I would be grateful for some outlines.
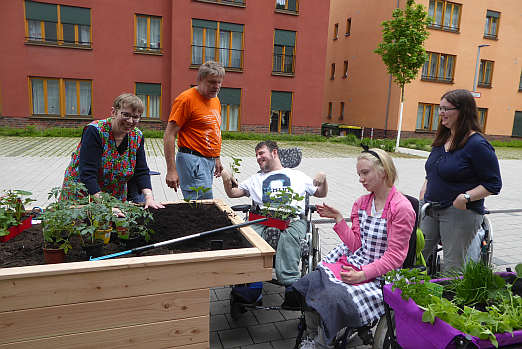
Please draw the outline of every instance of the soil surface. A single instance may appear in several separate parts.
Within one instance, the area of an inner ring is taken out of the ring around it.
[[[184,203],[166,205],[165,209],[151,210],[155,220],[150,226],[154,231],[149,242],[142,241],[139,245],[145,245],[177,238],[232,225],[227,214],[212,204],[189,204]],[[5,243],[0,243],[0,268],[9,267],[45,264],[42,249],[43,241],[41,225],[37,224]],[[243,236],[237,228],[228,230],[149,250],[139,255],[152,255],[217,250],[226,249],[247,248],[252,246]],[[84,261],[90,259],[82,249],[80,238],[76,237],[70,240],[73,247],[66,256],[65,262],[71,262]],[[109,254],[130,249],[124,242],[118,239],[117,234],[112,233],[110,242],[104,246],[104,254]],[[121,258],[137,256],[135,253]]]

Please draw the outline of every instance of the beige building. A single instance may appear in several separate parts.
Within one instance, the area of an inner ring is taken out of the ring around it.
[[[402,128],[402,136],[418,137],[434,133],[438,126],[438,105],[441,96],[445,91],[462,88],[472,90],[476,79],[476,99],[485,134],[492,136],[522,136],[522,0],[459,0],[455,2],[440,0],[416,0],[424,5],[433,21],[429,29],[430,34],[424,45],[429,57],[415,80],[406,86]],[[395,137],[397,130],[400,102],[400,90],[387,73],[380,56],[373,52],[382,38],[382,21],[390,19],[393,10],[399,6],[404,9],[406,0],[331,0],[327,53],[327,62],[325,82],[325,103],[323,111],[323,122],[363,127],[367,136],[372,129],[376,137]],[[480,55],[477,66],[477,56],[480,51]]]

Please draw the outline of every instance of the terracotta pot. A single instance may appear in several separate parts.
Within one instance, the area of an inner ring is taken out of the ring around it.
[[[44,258],[46,264],[50,264],[63,263],[65,259],[65,254],[63,249],[44,248],[43,250]]]

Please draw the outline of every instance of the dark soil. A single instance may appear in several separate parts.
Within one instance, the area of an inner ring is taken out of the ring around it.
[[[183,204],[167,205],[164,209],[152,210],[154,221],[150,227],[155,231],[150,241],[140,243],[144,245],[164,241],[232,225],[227,214],[220,210],[213,204]],[[42,248],[43,242],[41,226],[37,224],[5,243],[0,243],[0,267],[11,267],[44,264]],[[149,250],[139,255],[155,255],[188,252],[209,251],[215,249],[226,249],[247,248],[252,246],[237,229],[231,229],[224,231]],[[89,258],[82,249],[80,239],[77,237],[71,240],[73,247],[66,256],[66,262],[85,261]],[[109,254],[129,249],[123,242],[118,239],[116,234],[112,234],[110,243],[104,246],[104,254]],[[131,257],[137,255],[128,255],[125,257]]]

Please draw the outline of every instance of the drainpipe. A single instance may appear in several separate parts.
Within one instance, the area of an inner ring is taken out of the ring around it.
[[[387,130],[389,114],[389,110],[391,97],[392,75],[390,73],[389,78],[388,85],[387,100],[385,114],[384,136],[385,138],[387,135]],[[396,3],[396,8],[399,8],[399,0],[397,0]]]

